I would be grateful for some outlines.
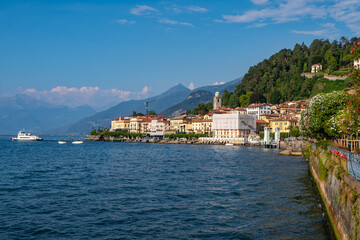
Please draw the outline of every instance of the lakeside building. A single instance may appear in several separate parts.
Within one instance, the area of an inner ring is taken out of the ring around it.
[[[354,62],[354,68],[359,69],[360,69],[360,59],[355,59]]]
[[[265,103],[255,103],[250,105],[246,108],[248,116],[249,115],[255,115],[257,120],[260,119],[260,115],[267,114],[271,114],[271,110],[269,105]]]
[[[322,66],[319,62],[318,64],[313,64],[311,67],[311,73],[316,73],[322,71]]]
[[[264,128],[267,127],[271,126],[270,125],[269,122],[262,120],[256,120],[256,133],[259,134],[263,132],[264,132]]]
[[[170,120],[170,127],[171,131],[175,131],[173,132],[177,133],[181,132],[180,125],[185,122],[184,121],[188,119],[188,118],[187,114],[183,114],[183,115],[178,116],[171,119]]]
[[[204,134],[208,134],[212,133],[212,131],[213,119],[194,119],[192,122],[192,131],[195,133]]]
[[[165,136],[166,132],[168,132],[170,129],[170,120],[167,118],[158,118],[156,119],[152,119],[150,123],[150,130],[149,135],[152,137],[161,137]]]
[[[113,131],[117,129],[129,130],[130,128],[130,121],[131,117],[120,117],[113,119],[111,122],[111,127],[110,131]]]
[[[213,138],[232,138],[247,137],[250,135],[254,135],[256,131],[256,116],[252,115],[236,113],[228,113],[224,114],[213,114]]]
[[[291,127],[299,126],[298,120],[294,119],[278,118],[279,119],[274,119],[270,121],[270,129],[271,133],[274,133],[276,128],[280,128],[280,132],[290,133],[290,127],[293,126]]]
[[[193,133],[192,123],[192,119],[184,119],[182,123],[181,122],[179,126],[180,128],[179,132],[188,134]]]

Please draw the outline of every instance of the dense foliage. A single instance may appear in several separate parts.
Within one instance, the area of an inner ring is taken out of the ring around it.
[[[319,139],[328,138],[337,138],[341,132],[336,123],[336,119],[338,115],[342,113],[343,110],[347,103],[348,99],[347,93],[340,91],[335,91],[335,92],[324,94],[325,93],[319,94],[312,98],[306,109],[302,112],[300,122],[300,130],[302,135],[308,137]]]
[[[199,105],[197,106],[192,110],[188,110],[187,109],[186,114],[191,115],[191,114],[194,115],[204,115],[210,111],[213,110],[213,103],[211,102],[206,103],[208,104],[201,103],[197,104]]]
[[[321,92],[328,92],[345,89],[348,85],[348,81],[332,81],[321,77],[324,75],[318,74],[314,79],[309,79],[300,75],[304,72],[310,72],[313,64],[321,63],[323,67],[324,73],[341,76],[347,74],[353,59],[351,55],[351,46],[358,38],[347,39],[343,37],[338,41],[329,42],[329,40],[314,40],[309,47],[304,44],[296,44],[293,50],[288,49],[284,49],[259,63],[255,66],[251,67],[241,82],[236,88],[235,93],[224,92],[223,97],[223,105],[231,107],[246,106],[251,103],[250,99],[252,94],[263,94],[267,102],[275,104],[286,101],[305,99],[316,95]]]
[[[319,94],[313,98],[307,108],[302,114],[300,124],[302,135],[319,139],[326,138],[339,138],[343,136],[350,137],[358,137],[360,126],[360,92],[359,88],[360,78],[360,69],[356,69],[352,67],[348,76],[351,82],[353,89],[347,92],[335,92],[327,94]],[[351,48],[351,59],[358,59],[360,56],[360,38],[359,41],[355,41]]]
[[[97,136],[101,137],[105,136],[109,136],[117,138],[122,138],[124,137],[129,138],[140,137],[144,137],[147,135],[143,133],[129,133],[127,130],[123,129],[117,129],[114,131],[109,131],[109,129],[100,129],[100,128],[97,130],[92,130],[90,133],[91,136]]]

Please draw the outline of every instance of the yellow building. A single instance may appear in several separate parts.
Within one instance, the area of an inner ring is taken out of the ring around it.
[[[181,125],[186,119],[187,121],[187,115],[185,114],[183,115],[182,115],[175,117],[171,119],[170,120],[170,130],[176,132],[176,133],[181,132],[180,124]]]
[[[296,127],[294,126],[299,126],[299,124],[297,120],[291,119],[279,118],[277,119],[272,119],[270,122],[270,128],[271,133],[273,133],[275,132],[275,128],[278,127],[280,128],[280,132],[284,132],[289,133],[290,131],[290,126]]]
[[[130,129],[130,117],[118,117],[120,118],[113,119],[111,122],[111,131],[113,131],[117,129],[121,129],[128,130]]]
[[[213,123],[212,119],[196,119],[192,121],[192,131],[195,133],[206,134],[210,134],[212,131],[212,123]]]

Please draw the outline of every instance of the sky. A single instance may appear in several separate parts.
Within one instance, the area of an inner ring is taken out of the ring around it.
[[[0,96],[9,96],[20,93],[28,94],[41,100],[73,107],[85,104],[95,107],[99,107],[131,99],[140,99],[158,94],[179,83],[191,89],[201,86],[224,83],[235,79],[244,75],[250,67],[284,48],[293,48],[296,43],[310,44],[314,39],[338,39],[342,36],[350,38],[360,35],[360,0],[327,1],[319,0],[217,0],[196,0],[151,1],[121,0],[36,1],[0,0]]]

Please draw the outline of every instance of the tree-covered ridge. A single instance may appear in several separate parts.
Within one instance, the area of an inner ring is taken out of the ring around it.
[[[261,99],[261,93],[268,103],[277,103],[308,98],[313,96],[320,92],[330,92],[334,90],[342,90],[348,86],[348,81],[333,81],[322,78],[320,75],[313,79],[308,79],[300,74],[311,71],[311,65],[319,63],[323,65],[323,72],[328,74],[341,75],[346,74],[353,60],[350,53],[351,46],[358,38],[347,39],[343,37],[338,41],[332,41],[315,39],[309,47],[304,44],[296,44],[294,49],[284,49],[250,68],[240,84],[238,84],[234,93],[224,92],[223,97],[223,105],[232,107],[243,106],[252,102],[250,100],[251,96],[250,91],[257,95],[256,99]]]

